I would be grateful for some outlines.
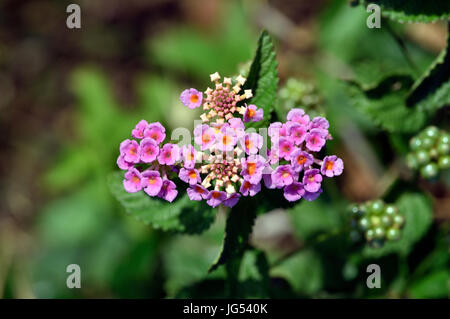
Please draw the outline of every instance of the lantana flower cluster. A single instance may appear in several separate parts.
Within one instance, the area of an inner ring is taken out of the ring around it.
[[[163,144],[165,137],[165,128],[159,123],[148,123],[144,120],[138,123],[132,133],[133,140],[125,140],[120,147],[120,155],[117,162],[120,168],[126,170],[124,182],[125,191],[136,192],[142,190],[151,196],[158,196],[171,202],[177,195],[175,183],[168,178],[176,176],[188,185],[187,194],[191,200],[198,201],[205,200],[209,206],[215,207],[221,204],[231,207],[237,204],[241,197],[254,196],[260,192],[263,184],[270,189],[278,188],[283,189],[284,197],[289,201],[296,201],[302,198],[313,200],[319,196],[322,191],[321,184],[323,179],[341,174],[344,167],[341,159],[333,155],[319,159],[317,155],[331,137],[328,131],[329,122],[323,117],[310,118],[302,109],[293,109],[289,112],[285,123],[277,122],[270,125],[265,136],[246,128],[246,123],[257,122],[264,118],[264,110],[255,105],[244,102],[252,97],[252,91],[241,89],[247,80],[240,75],[234,79],[224,77],[223,81],[217,72],[210,76],[214,88],[209,88],[203,93],[193,88],[185,90],[181,93],[180,98],[183,104],[191,109],[202,107],[204,112],[200,115],[201,123],[194,128],[193,143],[181,147],[170,143]]]
[[[175,199],[178,193],[175,183],[168,177],[173,174],[180,157],[180,149],[178,145],[169,143],[163,143],[166,137],[165,129],[159,122],[149,123],[145,120],[141,120],[132,131],[131,135],[133,139],[127,139],[120,144],[120,154],[117,160],[117,164],[119,168],[126,171],[123,183],[125,190],[130,193],[138,192],[142,190],[150,196],[157,196],[171,202]]]
[[[269,126],[268,133],[271,140],[271,147],[268,151],[268,158],[270,165],[271,173],[263,176],[265,184],[268,188],[283,188],[285,198],[289,201],[296,201],[302,198],[311,201],[315,199],[321,194],[322,190],[321,186],[323,179],[341,175],[344,168],[343,160],[334,155],[326,156],[322,159],[319,159],[317,153],[320,152],[325,145],[327,140],[332,138],[329,132],[329,123],[324,117],[316,117],[311,120],[309,116],[305,113],[303,109],[297,108],[289,111],[286,123],[277,122],[273,123]]]

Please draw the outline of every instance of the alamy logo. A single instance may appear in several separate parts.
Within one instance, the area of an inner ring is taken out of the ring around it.
[[[376,28],[381,28],[381,9],[379,5],[373,4],[369,4],[367,7],[367,12],[372,12],[372,14],[368,17],[366,21],[367,27],[371,29]]]
[[[377,288],[381,288],[381,269],[379,265],[375,264],[371,264],[367,266],[367,270],[366,270],[368,273],[371,272],[366,281],[367,287],[370,289]]]
[[[71,14],[66,18],[66,24],[69,29],[80,29],[81,27],[81,9],[79,5],[77,4],[71,4],[67,6],[66,11],[66,12]]]
[[[79,265],[75,264],[71,264],[67,266],[66,271],[68,273],[72,273],[67,277],[66,284],[69,289],[77,288],[81,288],[81,269]]]

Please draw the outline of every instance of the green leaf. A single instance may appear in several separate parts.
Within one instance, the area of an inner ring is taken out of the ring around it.
[[[167,231],[173,231],[191,234],[200,233],[208,229],[214,220],[216,211],[204,202],[191,201],[186,193],[171,203],[157,198],[152,198],[142,191],[135,193],[129,193],[124,190],[123,185],[123,172],[116,172],[109,175],[108,182],[111,192],[124,207],[127,212],[146,224],[151,225],[155,228]],[[179,191],[180,195],[183,192]]]
[[[377,84],[363,85],[353,82],[349,82],[348,88],[352,102],[357,109],[359,109],[367,115],[378,125],[390,132],[399,132],[408,133],[417,131],[424,125],[427,118],[431,112],[426,112],[417,108],[411,109],[406,106],[405,101],[408,91],[413,82],[412,78],[407,75],[392,75],[387,77]]]
[[[340,227],[338,209],[334,206],[327,205],[320,201],[301,201],[301,202],[288,211],[288,213],[291,217],[295,233],[303,240],[307,240],[324,233],[330,232]]]
[[[401,214],[403,214],[405,218],[405,225],[402,231],[402,237],[399,241],[393,242],[386,242],[384,246],[378,249],[367,246],[364,249],[363,254],[367,257],[373,257],[377,258],[388,254],[395,253],[406,255],[410,252],[416,242],[418,242],[427,232],[432,222],[432,209],[430,201],[425,195],[417,193],[408,193],[403,195],[397,200],[396,204]]]
[[[426,276],[415,282],[410,286],[409,291],[409,297],[421,299],[426,298],[448,298],[450,289],[450,272],[447,270],[441,270],[432,273]]]
[[[225,232],[225,236],[222,250],[214,264],[210,267],[209,272],[213,271],[233,258],[242,255],[245,251],[247,247],[248,239],[252,231],[252,230],[256,216],[256,209],[251,205],[252,201],[246,200],[242,200],[230,210],[226,223]]]
[[[287,259],[281,264],[271,269],[270,273],[271,277],[280,277],[286,279],[291,285],[295,292],[308,295],[312,295],[318,292],[323,287],[324,281],[323,283],[324,274],[323,267],[319,256],[312,250],[306,250],[306,249],[299,252]]]
[[[419,109],[432,110],[438,109],[446,105],[450,104],[450,55],[448,51],[450,43],[450,25],[449,23],[448,28],[447,46],[441,53],[426,72],[415,82],[407,99],[407,105],[414,106]]]
[[[396,0],[359,0],[362,5],[366,6],[372,3],[380,6],[382,15],[398,22],[422,22],[426,23],[430,22],[434,22],[438,20],[444,20],[450,18],[450,2],[447,0],[435,0],[431,1],[417,0],[400,1]]]
[[[277,95],[278,75],[277,68],[278,62],[277,64],[273,43],[267,31],[263,31],[259,39],[256,53],[250,68],[249,74],[246,82],[243,87],[244,90],[251,89],[254,96],[246,103],[253,104],[264,110],[264,119],[255,123],[249,123],[251,127],[264,127],[268,125]]]

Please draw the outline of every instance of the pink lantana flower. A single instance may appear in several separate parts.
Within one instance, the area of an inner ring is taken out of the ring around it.
[[[175,144],[167,143],[162,148],[158,157],[158,162],[162,165],[173,165],[179,160],[180,156],[180,150],[179,146]]]
[[[139,145],[136,141],[127,139],[120,144],[120,151],[122,155],[124,155],[123,159],[127,162],[132,163],[138,163],[139,161]]]
[[[134,193],[140,191],[145,185],[145,179],[144,181],[141,174],[137,169],[133,168],[130,168],[125,174],[125,179],[123,180],[123,184],[126,191],[130,193]]]
[[[265,164],[265,160],[262,156],[258,155],[252,155],[247,158],[242,158],[241,161],[242,169],[241,174],[245,180],[252,184],[256,184],[260,182],[262,178],[262,174],[266,165]]]
[[[308,201],[313,201],[318,198],[323,191],[321,187],[318,191],[313,193],[306,191],[305,192],[303,196],[304,199]]]
[[[284,196],[288,201],[293,202],[298,200],[302,198],[302,197],[305,193],[305,191],[302,184],[298,182],[293,182],[293,183],[289,185],[284,188]]]
[[[197,183],[201,183],[201,178],[199,173],[197,169],[192,168],[192,169],[181,168],[179,174],[179,178],[183,181],[190,184],[191,185],[196,185]]]
[[[182,92],[180,96],[180,99],[182,103],[186,106],[191,109],[194,109],[201,106],[203,98],[203,94],[197,90],[193,88],[189,89],[187,89]]]
[[[292,139],[296,145],[299,145],[304,141],[307,134],[307,126],[300,124],[296,122],[288,122],[287,125],[288,132],[290,139]]]
[[[181,149],[181,152],[184,165],[185,168],[192,168],[195,166],[197,153],[194,147],[194,146],[190,145],[183,145]]]
[[[271,178],[274,185],[279,188],[289,185],[298,180],[298,174],[294,171],[290,165],[281,165],[276,168],[272,173],[272,174]]]
[[[142,141],[141,139],[139,156],[141,161],[145,163],[150,163],[154,161],[157,157],[159,154],[159,148],[157,143],[153,139],[149,138],[144,138]]]
[[[161,190],[163,182],[159,172],[157,171],[151,170],[147,170],[142,173],[142,176],[145,181],[146,186],[144,190],[148,195],[153,197],[154,196],[158,195]]]
[[[215,142],[215,134],[214,129],[205,124],[204,124],[197,126],[194,130],[194,139],[195,143],[201,147],[201,150],[205,150],[210,148]]]
[[[244,181],[241,186],[240,190],[239,190],[242,195],[245,196],[255,196],[261,189],[261,185],[260,183],[254,184],[249,183],[251,182],[245,181]]]
[[[316,129],[313,129],[307,134],[306,139],[306,147],[311,151],[315,152],[319,152],[323,146],[324,146],[326,141],[326,137],[324,134],[324,130],[315,128]]]
[[[310,169],[304,172],[303,182],[304,188],[307,192],[313,193],[317,192],[320,189],[322,180],[323,179],[321,173],[320,175],[319,169]]]
[[[290,160],[292,152],[295,150],[294,144],[291,139],[283,137],[279,139],[278,155],[281,157],[287,160]]]
[[[224,127],[216,136],[216,140],[217,139],[216,145],[217,149],[218,149],[223,152],[229,152],[233,150],[236,144],[237,140],[234,130],[228,127]]]
[[[262,119],[264,115],[264,110],[260,108],[259,108],[255,105],[248,105],[246,109],[243,118],[243,120],[245,123],[250,122],[257,122],[261,120],[263,120]]]
[[[125,158],[125,154],[121,154],[118,156],[117,163],[118,167],[122,170],[127,170],[135,165],[132,163],[125,161],[124,156]]]
[[[144,137],[150,138],[154,140],[158,144],[159,144],[166,138],[165,129],[159,122],[153,122],[155,123],[150,123],[144,132]]]
[[[316,129],[314,128],[325,130],[327,131],[329,128],[329,124],[328,120],[322,117],[315,117],[311,122],[309,126],[310,129]]]
[[[310,154],[300,149],[295,150],[291,155],[291,165],[294,170],[294,171],[299,172],[305,168],[306,167],[308,167],[312,165],[314,161],[314,157]]]
[[[243,147],[247,155],[252,155],[257,154],[259,150],[263,145],[263,137],[260,135],[256,133],[247,133],[243,138],[241,142],[241,144]]]
[[[342,174],[344,167],[343,160],[334,155],[331,156],[326,156],[323,161],[321,168],[321,173],[326,176],[329,177],[337,176]]]
[[[227,198],[227,194],[225,193],[226,192],[213,190],[213,191],[210,192],[208,196],[207,203],[209,205],[212,207],[216,207],[226,200]]]
[[[228,207],[231,208],[235,206],[238,202],[241,196],[239,193],[234,193],[230,195],[229,195],[227,199],[222,202],[223,205]]]
[[[295,108],[290,110],[287,116],[287,120],[290,121],[298,123],[303,125],[307,125],[310,121],[310,119],[308,115],[306,114],[305,113],[303,109],[299,108]]]
[[[207,199],[209,195],[209,191],[204,187],[201,185],[194,185],[187,189],[187,192],[188,196],[191,200],[198,201],[199,201],[203,199]]]
[[[164,180],[160,191],[157,196],[171,202],[175,199],[178,193],[175,183],[170,180],[166,180],[168,179]]]
[[[148,122],[145,120],[141,120],[132,131],[132,137],[139,139],[142,139],[144,136],[144,132],[147,127],[148,127]]]

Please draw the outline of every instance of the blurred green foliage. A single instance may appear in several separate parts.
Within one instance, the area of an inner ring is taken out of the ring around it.
[[[390,191],[407,218],[403,239],[376,251],[351,241],[346,230],[348,223],[345,208],[349,202],[338,192],[340,186],[330,181],[319,200],[285,208],[292,226],[294,239],[302,245],[285,259],[277,259],[280,253],[269,249],[261,251],[242,243],[251,234],[248,225],[241,225],[234,239],[239,245],[240,260],[223,245],[226,217],[219,213],[213,222],[212,211],[195,211],[207,215],[208,224],[199,228],[206,231],[199,235],[191,235],[161,232],[158,228],[183,231],[185,224],[166,224],[167,220],[157,227],[149,227],[124,214],[124,209],[109,192],[106,179],[115,177],[115,187],[120,184],[120,178],[109,174],[114,170],[119,144],[140,119],[162,122],[170,130],[178,126],[190,126],[197,114],[185,110],[177,100],[181,87],[207,84],[209,73],[235,74],[239,63],[249,60],[257,42],[250,20],[239,4],[231,3],[226,19],[218,21],[216,30],[206,33],[181,24],[148,39],[146,43],[147,60],[151,70],[143,70],[132,85],[137,98],[134,106],[120,104],[108,72],[94,65],[79,65],[73,72],[70,85],[77,102],[73,115],[74,139],[66,144],[43,179],[44,188],[56,197],[41,210],[35,228],[39,247],[32,259],[32,286],[35,296],[41,298],[104,297],[144,298],[179,297],[269,297],[273,298],[296,297],[389,297],[444,298],[449,296],[449,266],[448,223],[435,223],[429,198],[412,187],[404,187]],[[405,95],[391,97],[391,91],[379,86],[389,76],[401,74],[407,77],[408,89],[431,64],[434,57],[410,41],[405,44],[415,68],[405,59],[404,52],[391,32],[402,34],[403,26],[370,30],[365,27],[366,12],[362,6],[353,9],[343,0],[328,3],[320,18],[319,49],[316,74],[317,90],[324,99],[323,109],[332,125],[331,129],[335,139],[331,148],[337,148],[342,142],[341,129],[353,123],[375,141],[380,124],[386,128],[397,128],[396,123],[409,113],[403,104]],[[270,198],[261,196],[228,217],[237,225],[242,221],[236,213],[248,212],[252,224],[255,216],[283,206]],[[382,264],[383,278],[382,289],[374,291],[365,286],[366,268],[369,263]],[[66,266],[73,263],[80,264],[82,271],[82,290],[69,290],[66,286]],[[358,86],[358,101],[366,105],[355,109],[354,99],[336,75],[344,73]],[[157,207],[154,216],[143,216],[155,226],[158,215],[167,213],[167,207]],[[207,272],[215,260],[229,262],[212,272]],[[425,123],[421,117],[412,128],[404,131],[414,130]],[[402,107],[395,118],[383,111],[396,112],[395,107]],[[382,95],[371,101],[370,89]],[[190,215],[184,222],[197,225]],[[128,213],[136,213],[136,207],[128,207]],[[165,70],[162,75],[153,69]]]

